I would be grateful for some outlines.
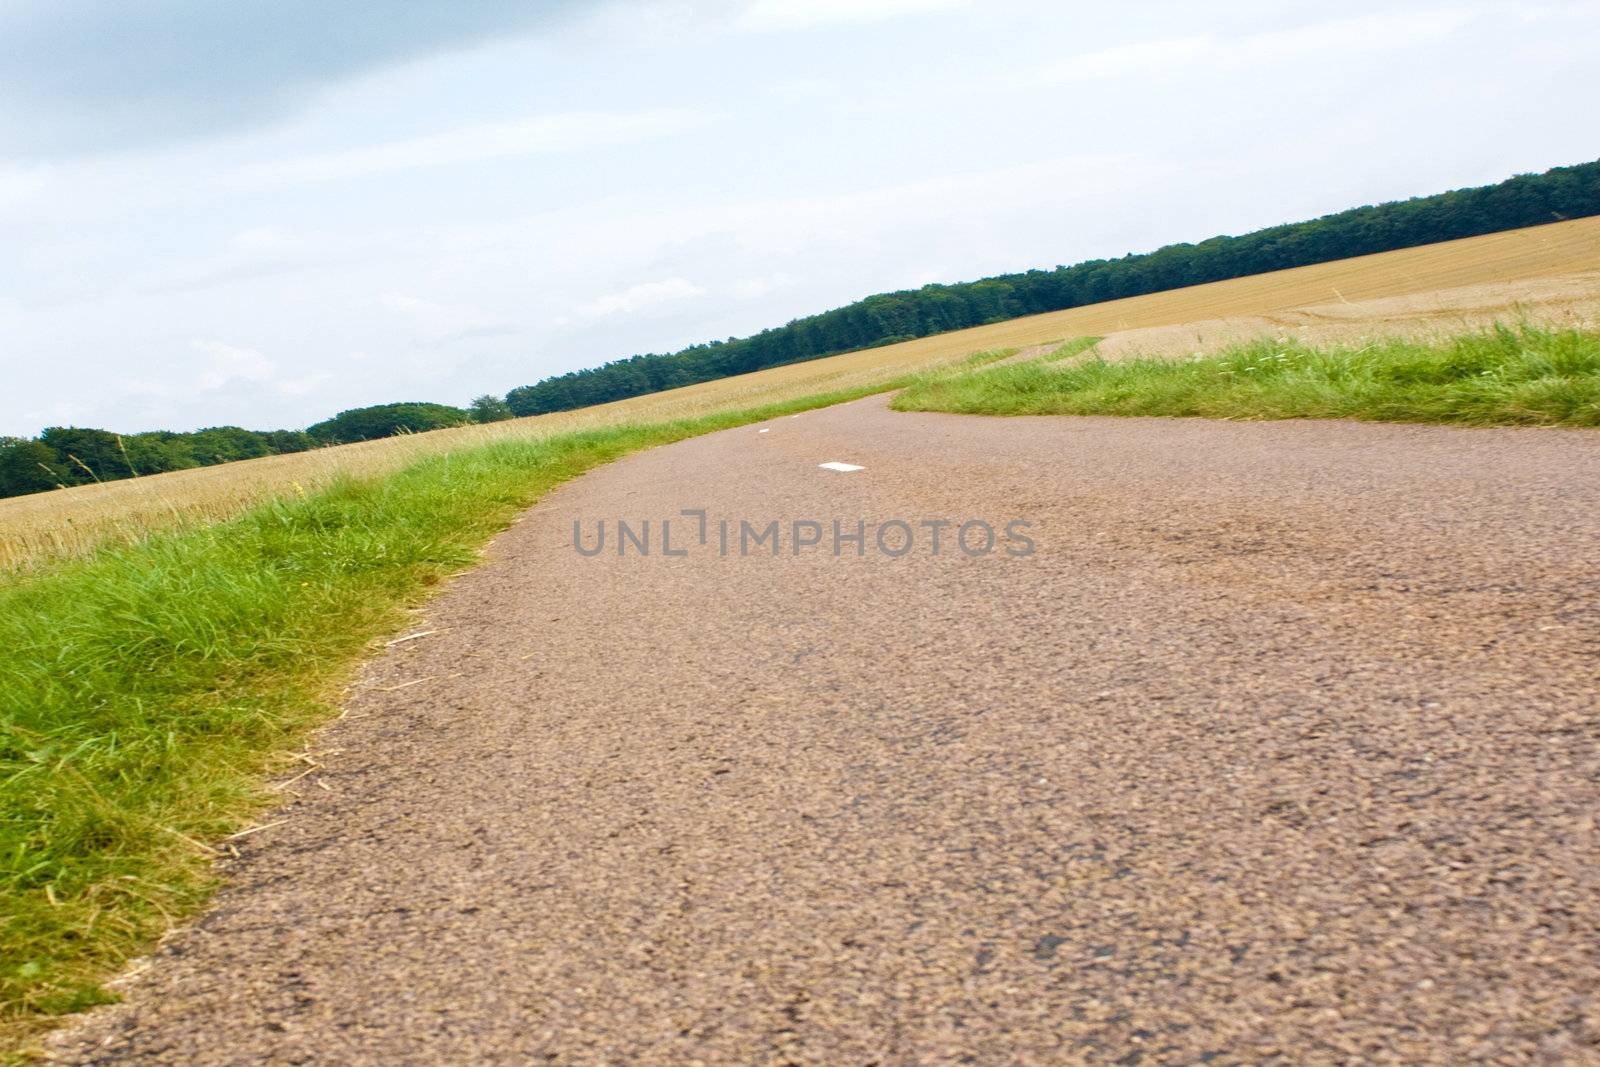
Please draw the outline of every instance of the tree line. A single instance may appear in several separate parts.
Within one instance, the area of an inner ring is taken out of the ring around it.
[[[747,337],[692,346],[675,353],[642,355],[556,376],[512,390],[505,398],[515,415],[524,416],[583,407],[766,368],[1015,318],[1205,283],[1569,219],[1600,214],[1600,161],[1515,177],[1497,184],[1347,210],[1310,221],[1272,227],[1236,237],[1217,236],[1196,244],[1173,244],[1152,252],[954,284],[931,284],[918,289],[881,294]]]
[[[0,438],[0,496],[8,496],[453,426],[578,408],[781,365],[1029,315],[1221,280],[1581,217],[1600,215],[1600,161],[1511,178],[1497,184],[1348,210],[1321,218],[1104,260],[878,295],[749,336],[691,346],[676,353],[639,355],[512,389],[505,397],[479,396],[467,408],[413,401],[352,409],[301,430],[252,431],[228,425],[184,433],[160,431],[123,435],[100,429],[53,427],[32,438]]]
[[[425,402],[394,403],[351,409],[301,430],[252,431],[235,426],[214,427],[186,433],[163,431],[122,434],[95,428],[52,427],[33,438],[0,438],[0,498],[53,489],[308,450],[312,448],[513,417],[501,397],[485,396],[475,399],[468,409]]]

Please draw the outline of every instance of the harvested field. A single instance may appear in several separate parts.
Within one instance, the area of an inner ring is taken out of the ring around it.
[[[1097,346],[1096,354],[1109,360],[1132,355],[1178,357],[1213,352],[1226,346],[1264,336],[1288,338],[1313,346],[1360,342],[1375,337],[1427,340],[1451,336],[1500,322],[1528,319],[1545,325],[1592,328],[1600,323],[1600,271],[1508,282],[1487,283],[1416,294],[1300,307],[1259,315],[1224,317],[1173,325],[1151,326],[1115,332]]]

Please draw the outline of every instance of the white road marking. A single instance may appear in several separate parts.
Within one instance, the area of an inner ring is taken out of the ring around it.
[[[850,472],[865,469],[861,466],[835,461],[819,464],[820,468],[842,472]]]
[[[766,433],[770,432],[768,428],[762,428],[757,431],[759,433]]]
[[[386,646],[390,647],[421,638],[443,632],[440,628],[412,633],[386,642]]]

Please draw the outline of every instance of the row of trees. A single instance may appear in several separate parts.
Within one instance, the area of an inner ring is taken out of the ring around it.
[[[404,402],[352,409],[341,412],[331,418],[308,427],[306,433],[320,444],[337,444],[376,439],[402,433],[413,433],[462,425],[472,420],[469,411],[448,405],[423,402]]]
[[[745,338],[697,345],[672,354],[641,355],[550,378],[511,390],[505,401],[520,416],[577,408],[779,365],[1034,314],[1209,282],[1557,221],[1600,214],[1600,161],[1518,177],[1493,185],[1349,210],[1307,222],[1272,227],[1238,237],[1215,237],[1197,244],[1176,244],[1148,253],[960,283],[878,295]]]
[[[307,450],[311,448],[460,425],[470,421],[487,422],[513,417],[503,399],[487,395],[474,400],[469,409],[421,402],[390,404],[348,410],[304,430],[253,431],[234,426],[215,427],[187,433],[156,431],[125,435],[94,428],[53,427],[32,438],[0,438],[0,497],[21,495],[52,489]]]
[[[51,427],[35,438],[0,438],[0,496],[13,496],[55,488],[216,464],[237,460],[304,450],[316,444],[304,431],[252,431],[231,425],[184,433],[161,431],[124,435],[93,428]]]

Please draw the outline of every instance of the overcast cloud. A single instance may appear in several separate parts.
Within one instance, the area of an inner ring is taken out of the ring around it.
[[[300,427],[348,406],[411,398],[458,402],[608,359],[745,333],[882,290],[1125,253],[1596,158],[1600,3],[1266,3],[1078,5],[1017,0],[669,0],[641,3],[416,0],[386,5],[288,0],[0,0],[0,434],[71,423],[131,431],[234,423],[254,428]]]

